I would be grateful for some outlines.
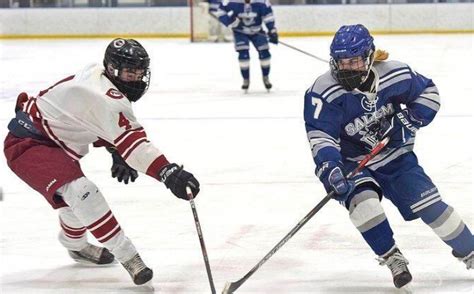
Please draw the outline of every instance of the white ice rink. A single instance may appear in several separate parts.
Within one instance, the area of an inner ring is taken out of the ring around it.
[[[152,58],[152,83],[149,91],[135,106],[136,115],[144,126],[150,139],[173,161],[183,164],[201,182],[202,190],[196,201],[217,290],[222,290],[225,282],[240,279],[326,194],[313,172],[314,167],[303,124],[303,94],[316,77],[328,69],[328,65],[282,46],[272,46],[271,93],[264,91],[256,52],[252,49],[250,93],[246,95],[240,91],[241,80],[233,44],[191,44],[186,40],[142,39]],[[154,288],[134,287],[127,273],[120,265],[98,268],[84,267],[74,263],[56,239],[59,228],[56,214],[42,197],[17,178],[6,165],[4,155],[0,156],[0,185],[5,193],[0,205],[0,243],[1,293],[210,293],[207,277],[189,203],[176,198],[160,183],[144,175],[128,186],[119,183],[110,177],[111,158],[105,150],[95,149],[81,161],[84,172],[103,192],[122,227],[135,244],[147,264],[154,269]],[[438,86],[442,97],[442,108],[433,123],[419,132],[415,150],[423,167],[438,186],[445,201],[454,207],[472,230],[474,226],[473,205],[472,155],[474,34],[452,35],[375,36],[376,45],[391,52],[390,58],[403,61],[419,72],[433,79]],[[396,293],[389,270],[378,265],[374,255],[349,220],[346,210],[335,201],[331,201],[239,289],[239,293]],[[21,90],[35,94],[91,62],[100,62],[109,39],[92,40],[2,40],[0,44],[0,136],[3,141],[8,121],[13,115],[16,96]],[[398,245],[409,260],[414,280],[412,286],[414,293],[473,293],[474,275],[452,256],[448,247],[421,221],[404,222],[392,204],[385,199],[382,203],[394,231]],[[328,57],[329,37],[319,38],[282,38],[288,43],[324,58]]]

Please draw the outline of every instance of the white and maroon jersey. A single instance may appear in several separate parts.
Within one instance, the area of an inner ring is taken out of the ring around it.
[[[87,154],[91,143],[104,142],[116,147],[120,154],[132,168],[158,179],[158,170],[169,162],[165,157],[147,138],[145,131],[138,121],[133,113],[131,103],[112,83],[103,73],[104,69],[99,65],[94,64],[86,67],[75,75],[67,77],[49,88],[40,92],[37,97],[31,98],[23,104],[23,111],[29,114],[33,121],[41,128],[45,135],[63,149],[71,158],[78,160]]]

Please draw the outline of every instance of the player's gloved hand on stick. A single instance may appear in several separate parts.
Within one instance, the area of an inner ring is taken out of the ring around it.
[[[278,44],[278,34],[276,29],[272,29],[268,34],[269,40],[269,42],[274,44]]]
[[[190,173],[184,170],[182,166],[178,166],[176,163],[171,163],[162,168],[159,173],[159,177],[160,181],[164,183],[167,188],[177,197],[182,199],[189,200],[186,189],[186,187],[190,187],[195,199],[200,190],[200,185],[196,178]]]
[[[416,131],[422,126],[422,122],[418,120],[412,115],[408,109],[406,109],[396,113],[390,118],[384,118],[380,121],[377,132],[377,136],[379,140],[389,137],[390,139],[389,144],[388,142],[387,147],[391,148],[395,148],[400,146],[407,142],[411,137],[415,136]]]
[[[325,188],[328,193],[334,190],[335,194],[334,199],[341,201],[345,201],[349,195],[355,188],[355,181],[346,179],[345,175],[343,171],[343,164],[339,162],[330,161],[322,164],[322,166],[318,169],[316,173],[319,178],[323,184]]]
[[[129,180],[133,183],[138,176],[138,172],[134,169],[129,166],[116,150],[112,151],[109,148],[109,153],[110,151],[112,155],[113,163],[111,169],[111,173],[113,178],[117,178],[118,181],[121,182],[123,181],[126,184],[128,184]]]

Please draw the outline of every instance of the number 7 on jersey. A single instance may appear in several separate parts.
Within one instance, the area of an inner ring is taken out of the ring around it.
[[[312,100],[312,105],[315,106],[314,117],[316,119],[318,119],[320,113],[322,109],[323,103],[323,101],[319,98],[313,97]]]

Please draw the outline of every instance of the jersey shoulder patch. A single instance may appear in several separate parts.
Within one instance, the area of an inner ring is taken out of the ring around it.
[[[379,78],[379,83],[378,92],[388,88],[398,84],[412,79],[412,71],[408,65],[404,63],[397,61],[390,61],[386,62],[377,63],[374,67],[375,71],[377,71]]]
[[[405,71],[405,72],[410,71],[410,69],[407,64],[398,61],[392,60],[388,61],[375,63],[374,66],[378,73],[380,78],[382,79],[396,72]]]
[[[110,88],[106,93],[107,96],[113,99],[120,99],[124,98],[124,96],[121,92],[116,89],[112,88]]]
[[[348,92],[335,80],[330,71],[328,71],[317,78],[312,87],[308,89],[307,93],[312,93],[312,95],[316,95],[324,100],[328,103],[330,103],[341,96]]]

